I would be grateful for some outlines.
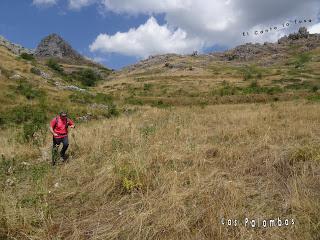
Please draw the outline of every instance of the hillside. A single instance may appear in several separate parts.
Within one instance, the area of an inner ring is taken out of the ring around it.
[[[304,34],[293,34],[280,39],[278,43],[254,44],[246,44],[225,52],[203,55],[184,56],[172,54],[151,57],[110,76],[108,81],[101,84],[99,88],[129,103],[144,104],[155,104],[159,101],[167,105],[203,105],[220,103],[263,102],[271,100],[285,100],[294,98],[298,96],[307,96],[318,90],[320,75],[319,69],[320,35],[314,34],[307,35],[301,30]]]
[[[0,45],[0,128],[0,239],[199,239],[319,239],[320,205],[320,132],[319,127],[320,101],[320,51],[319,36],[300,31],[271,45],[246,44],[222,53],[184,56],[172,54],[151,57],[125,69],[115,72],[101,66],[67,61],[57,58],[40,59],[29,54],[19,55]],[[52,137],[47,130],[48,121],[62,108],[66,109],[76,122],[76,129],[72,129],[70,135],[70,160],[55,167],[50,166]],[[259,221],[268,221],[268,227],[252,226]],[[283,226],[270,226],[270,220],[278,221],[279,217]],[[232,226],[227,226],[227,219],[232,219]],[[251,221],[248,225],[244,224],[246,218]],[[285,226],[286,218],[291,223]],[[244,58],[227,56],[249,56]]]

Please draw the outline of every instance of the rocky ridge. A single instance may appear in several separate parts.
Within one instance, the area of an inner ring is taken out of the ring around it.
[[[13,43],[8,40],[2,36],[0,36],[0,46],[4,46],[5,47],[10,51],[17,55],[19,55],[23,53],[33,54],[34,50],[26,48],[18,44]]]

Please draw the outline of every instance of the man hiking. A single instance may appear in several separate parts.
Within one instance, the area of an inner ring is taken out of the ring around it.
[[[62,149],[60,153],[60,157],[65,161],[66,161],[68,157],[67,158],[66,152],[69,145],[68,138],[68,127],[74,128],[75,126],[73,121],[67,117],[67,113],[65,112],[60,112],[60,114],[53,119],[50,123],[50,132],[52,133],[53,137],[52,158],[52,165],[55,165],[56,163],[57,158],[58,154],[58,149],[60,144],[63,143],[63,145]]]

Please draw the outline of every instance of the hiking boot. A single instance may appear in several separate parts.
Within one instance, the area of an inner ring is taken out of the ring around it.
[[[61,156],[63,162],[67,161],[69,157],[67,154]]]

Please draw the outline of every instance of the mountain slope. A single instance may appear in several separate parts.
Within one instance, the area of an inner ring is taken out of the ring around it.
[[[106,71],[106,76],[96,80],[95,70],[87,65],[41,61],[26,55],[16,55],[4,47],[0,47],[1,76],[0,83],[0,239],[68,239],[72,240],[103,239],[209,239],[319,239],[320,205],[320,144],[319,115],[320,47],[305,50],[307,46],[294,40],[288,46],[281,57],[273,64],[258,63],[254,60],[235,59],[228,61],[209,55],[190,56],[168,55],[153,57],[118,72]],[[50,164],[52,138],[47,129],[49,120],[63,107],[68,110],[71,118],[76,119],[76,129],[70,129],[69,161],[53,168]],[[96,85],[86,87],[84,80],[94,77]],[[237,219],[237,226],[228,226],[228,218],[233,225]],[[265,219],[267,227],[262,226]]]
[[[305,97],[317,92],[320,86],[320,74],[319,70],[320,64],[320,35],[312,34],[307,35],[302,31],[279,40],[279,43],[269,44],[246,44],[225,52],[205,55],[197,55],[185,56],[170,54],[151,57],[109,76],[110,81],[102,82],[99,88],[130,104],[155,104],[159,102],[165,105],[182,105],[199,104],[203,105],[221,103],[255,102],[292,99],[300,96]]]

